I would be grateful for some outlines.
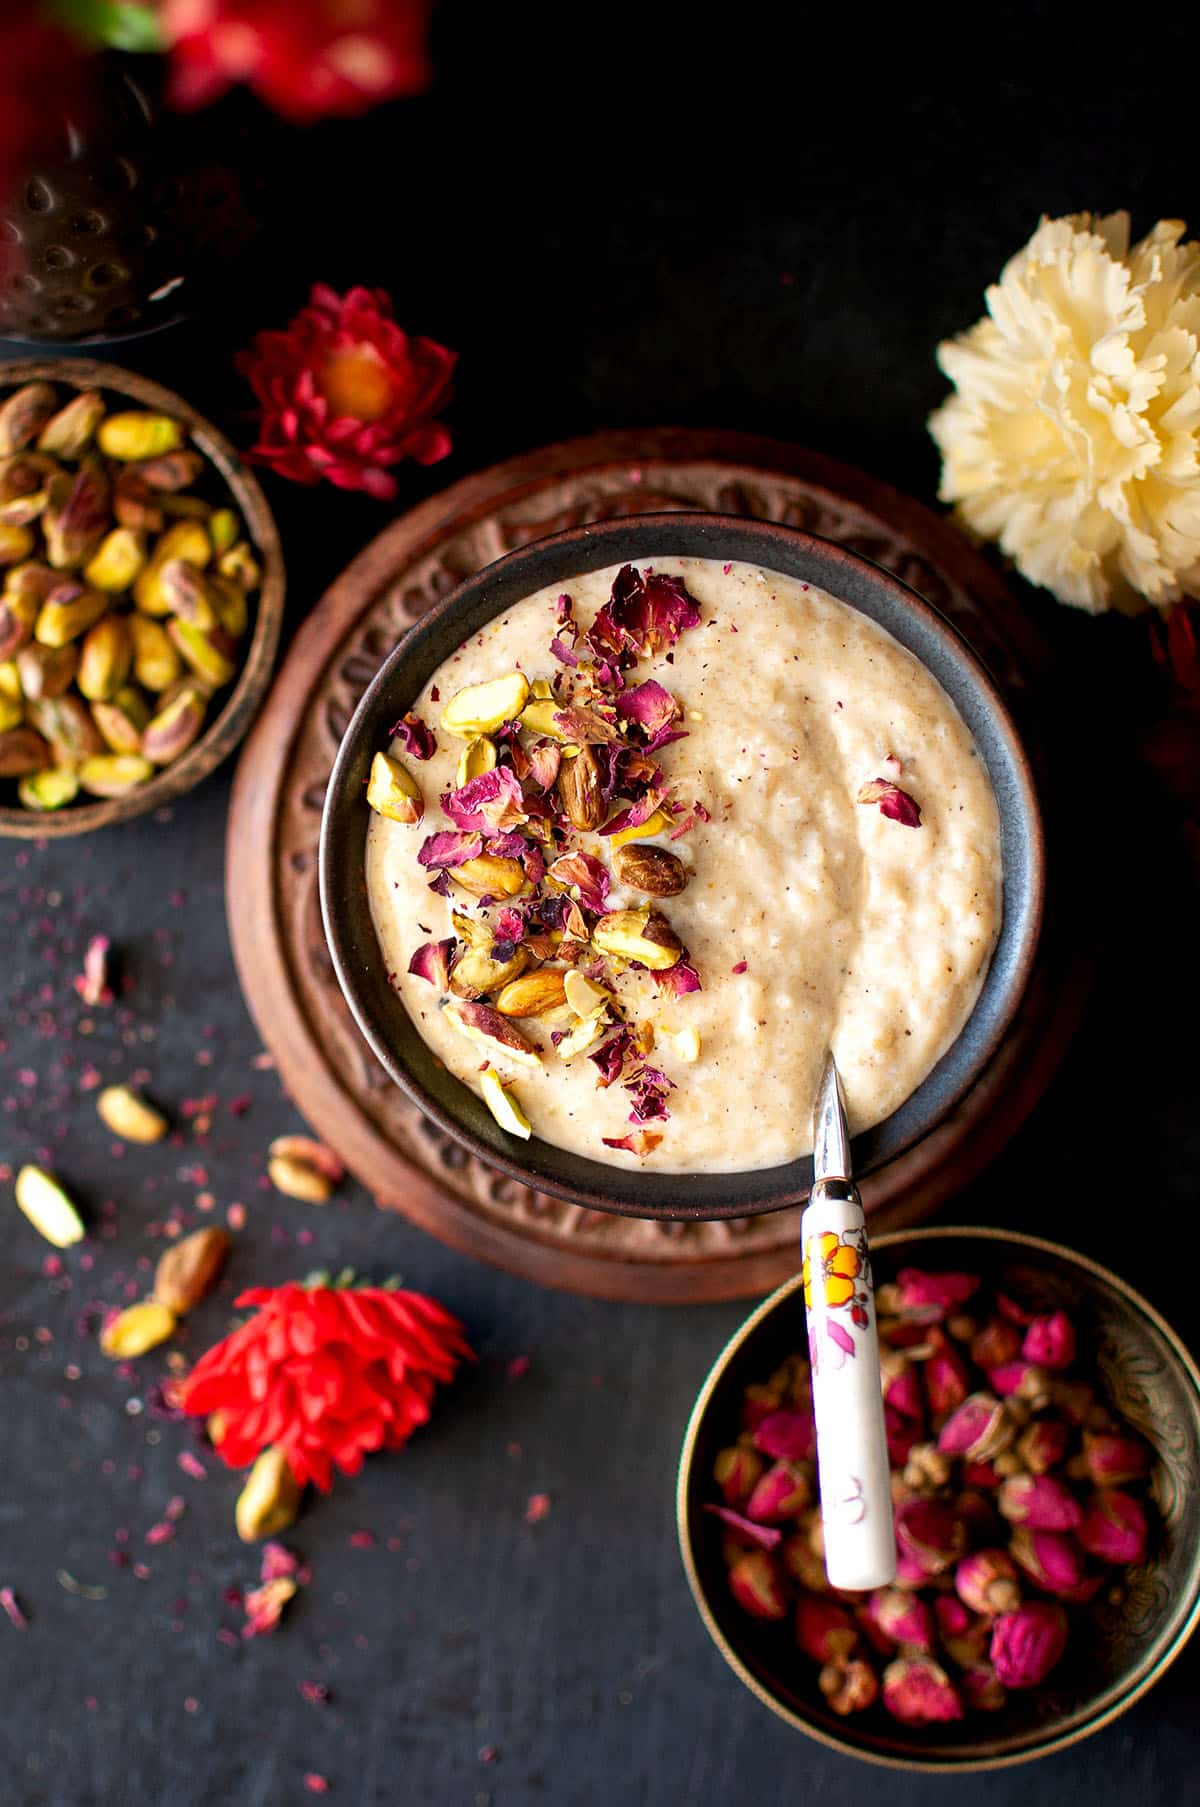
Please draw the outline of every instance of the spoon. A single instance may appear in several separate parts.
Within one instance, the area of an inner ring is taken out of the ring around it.
[[[897,1569],[873,1285],[862,1204],[852,1179],[847,1122],[833,1052],[828,1053],[814,1111],[814,1183],[800,1224],[826,1568],[831,1587],[867,1591],[893,1581]]]

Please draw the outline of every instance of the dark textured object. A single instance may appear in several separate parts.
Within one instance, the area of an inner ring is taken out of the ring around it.
[[[578,1208],[494,1172],[420,1112],[386,1076],[363,1041],[338,988],[321,928],[316,867],[318,825],[334,757],[354,710],[390,647],[457,582],[506,550],[575,524],[646,511],[702,509],[782,521],[835,539],[903,576],[948,615],[983,653],[1015,711],[1027,722],[1042,713],[1050,682],[1048,648],[999,575],[954,526],[882,482],[802,448],[744,434],[658,429],[602,434],[540,449],[465,479],[391,525],[348,566],[299,634],[239,764],[228,838],[227,897],[231,933],[243,990],[289,1089],[306,1116],[387,1209],[398,1210],[450,1245],[549,1285],[605,1297],[673,1304],[763,1294],[794,1271],[799,1211],[714,1220],[645,1220]],[[1058,861],[1037,967],[1014,1031],[980,1081],[933,1135],[862,1183],[872,1231],[918,1222],[987,1167],[1034,1108],[1068,1043],[1090,979],[1095,954],[1068,886],[1075,865]]]
[[[949,1773],[1006,1766],[1049,1754],[1096,1732],[1136,1702],[1177,1657],[1200,1618],[1200,1372],[1179,1337],[1147,1301],[1120,1277],[1060,1245],[996,1229],[933,1228],[873,1238],[872,1258],[877,1286],[906,1265],[969,1271],[1044,1314],[1065,1307],[1079,1328],[1082,1362],[1094,1360],[1111,1406],[1155,1451],[1150,1493],[1156,1512],[1149,1556],[1102,1593],[1089,1611],[1093,1636],[1074,1630],[1062,1663],[1041,1688],[1010,1695],[1001,1713],[921,1730],[901,1727],[879,1706],[844,1719],[834,1715],[819,1693],[816,1668],[798,1654],[790,1627],[758,1624],[737,1607],[728,1590],[718,1527],[702,1506],[714,1497],[713,1466],[718,1451],[737,1439],[743,1387],[760,1380],[807,1340],[801,1278],[791,1279],[756,1310],[717,1358],[697,1402],[684,1439],[677,1490],[678,1531],[685,1568],[701,1618],[732,1669],[781,1718],[829,1746],[878,1763]]]
[[[535,1136],[520,1145],[499,1128],[483,1101],[449,1073],[424,1042],[388,979],[367,900],[364,866],[369,813],[363,795],[371,759],[437,668],[493,619],[523,598],[550,585],[567,586],[580,572],[675,554],[755,564],[822,587],[887,630],[932,672],[961,713],[985,762],[999,806],[1005,914],[981,996],[956,1041],[910,1098],[882,1123],[854,1139],[855,1170],[865,1176],[888,1164],[931,1133],[984,1072],[1013,1021],[1031,973],[1041,922],[1044,884],[1042,827],[1029,764],[1003,701],[975,657],[933,608],[888,573],[841,547],[777,523],[744,521],[722,516],[668,514],[579,526],[510,554],[472,577],[435,607],[393,652],[370,685],[344,737],[326,793],[320,852],[321,902],[334,966],[358,1024],[385,1070],[443,1130],[458,1137],[471,1153],[517,1182],[560,1196],[581,1207],[649,1218],[741,1217],[796,1204],[806,1197],[812,1181],[812,1159],[746,1172],[669,1174],[606,1164],[556,1147]]]
[[[200,287],[243,255],[258,233],[256,187],[262,158],[252,152],[237,100],[194,118],[170,114],[160,103],[161,72],[155,59],[108,56],[101,59],[92,112],[79,121],[64,121],[62,150],[28,171],[16,193],[0,209],[0,337],[37,342],[105,343],[158,329],[179,320],[196,303]]]
[[[80,834],[128,819],[173,801],[206,778],[241,741],[260,705],[273,669],[283,615],[286,576],[277,529],[262,490],[229,441],[179,395],[149,380],[101,362],[79,359],[21,361],[0,365],[0,395],[31,381],[46,380],[60,389],[98,389],[138,406],[169,414],[186,425],[192,441],[217,474],[238,509],[247,535],[257,550],[262,572],[261,587],[251,599],[252,618],[237,676],[205,730],[183,755],[127,796],[72,804],[53,812],[37,813],[16,805],[0,806],[0,835],[33,840]]]

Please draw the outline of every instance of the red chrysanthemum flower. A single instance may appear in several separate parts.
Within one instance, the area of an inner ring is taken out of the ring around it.
[[[427,44],[431,0],[164,0],[161,19],[171,51],[171,99],[184,108],[207,104],[236,82],[248,83],[276,112],[301,124],[324,116],[358,114],[380,101],[422,92],[432,79]]]
[[[430,1416],[434,1388],[451,1380],[460,1362],[471,1355],[461,1324],[434,1300],[414,1292],[376,1288],[327,1288],[289,1284],[275,1289],[259,1288],[242,1293],[235,1305],[257,1307],[256,1315],[202,1357],[178,1392],[178,1404],[190,1414],[221,1416],[220,1456],[231,1468],[245,1467],[268,1445],[282,1448],[297,1482],[329,1491],[333,1469],[356,1474],[366,1452],[399,1448]]]
[[[391,499],[397,486],[386,469],[406,457],[427,465],[444,458],[452,448],[449,432],[434,416],[450,399],[456,354],[430,339],[408,336],[395,324],[388,295],[356,286],[343,297],[317,283],[308,304],[284,331],[261,332],[236,364],[252,385],[263,409],[259,437],[249,456],[293,480],[310,485],[324,478],[345,489],[361,489],[380,499]]]

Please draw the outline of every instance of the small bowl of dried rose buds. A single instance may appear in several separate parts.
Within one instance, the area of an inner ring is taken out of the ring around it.
[[[1009,1765],[1056,1751],[1099,1729],[1139,1699],[1178,1654],[1200,1618],[1200,1371],[1170,1326],[1120,1278],[1065,1248],[1010,1232],[935,1228],[876,1237],[873,1252],[897,1551],[896,1583],[867,1595],[832,1591],[825,1576],[802,1280],[787,1282],[753,1314],[720,1356],[700,1395],[685,1437],[678,1484],[678,1527],[685,1567],[702,1620],[732,1669],[779,1717],[831,1747],[881,1764],[943,1773]],[[816,1359],[851,1359],[832,1347]]]
[[[231,751],[248,728],[270,678],[282,617],[285,573],[275,524],[259,486],[217,430],[169,390],[112,366],[69,360],[11,364],[0,371],[0,835],[32,837],[80,833],[163,805],[196,785]]]

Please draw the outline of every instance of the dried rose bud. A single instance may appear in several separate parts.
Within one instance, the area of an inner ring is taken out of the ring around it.
[[[951,1722],[963,1717],[963,1706],[957,1690],[942,1667],[927,1656],[913,1659],[902,1658],[888,1665],[882,1677],[882,1702],[894,1718],[907,1725]]]
[[[903,1644],[913,1646],[925,1652],[932,1650],[934,1637],[934,1622],[929,1607],[911,1592],[893,1587],[885,1587],[872,1593],[866,1603],[864,1613],[879,1634],[893,1645]]]
[[[993,1628],[989,1657],[1002,1687],[1018,1689],[1031,1688],[1040,1684],[1061,1659],[1066,1646],[1068,1629],[1066,1615],[1060,1607],[1039,1603],[1030,1603],[999,1617]]]
[[[979,1289],[980,1281],[978,1276],[960,1272],[933,1273],[914,1268],[905,1268],[897,1276],[901,1310],[907,1312],[936,1306],[943,1314],[964,1303]]]
[[[753,1522],[731,1507],[705,1502],[701,1510],[721,1520],[724,1527],[722,1543],[727,1566],[732,1566],[749,1548],[756,1547],[768,1550],[777,1550],[783,1534],[777,1529]]]
[[[812,1411],[780,1411],[769,1414],[754,1428],[754,1446],[772,1460],[800,1461],[813,1459],[815,1451],[815,1421]]]
[[[969,1396],[943,1425],[938,1435],[938,1447],[948,1454],[962,1454],[969,1462],[992,1461],[1013,1442],[1014,1430],[1010,1415],[1000,1400],[984,1391]]]
[[[1065,1533],[1035,1529],[1025,1523],[1016,1527],[1009,1548],[1013,1559],[1044,1591],[1069,1597],[1086,1579],[1083,1557],[1077,1544]]]
[[[944,1639],[962,1639],[977,1625],[978,1620],[958,1594],[952,1592],[938,1594],[932,1604],[939,1634]]]
[[[780,1620],[788,1616],[787,1593],[778,1564],[773,1556],[762,1550],[754,1550],[741,1557],[728,1572],[730,1590],[740,1606],[753,1616],[765,1620]]]
[[[987,1712],[1000,1711],[1007,1703],[1007,1694],[994,1669],[989,1663],[981,1662],[965,1669],[960,1678],[960,1685],[967,1705],[971,1710]]]
[[[968,1553],[958,1564],[954,1575],[955,1588],[960,1599],[972,1612],[987,1615],[1012,1611],[1020,1602],[1020,1592],[1016,1567],[1007,1553],[1000,1549],[984,1549]]]
[[[1062,1462],[1070,1441],[1070,1428],[1061,1419],[1039,1418],[1032,1421],[1021,1434],[1015,1446],[1028,1471],[1036,1475],[1045,1474]]]
[[[1075,1359],[1076,1349],[1076,1332],[1073,1324],[1064,1311],[1059,1310],[1046,1316],[1034,1318],[1026,1332],[1021,1352],[1025,1360],[1050,1370],[1061,1370],[1070,1366]]]
[[[1048,1475],[1039,1476],[1019,1474],[1004,1480],[997,1501],[999,1512],[1013,1523],[1028,1523],[1032,1528],[1056,1531],[1072,1531],[1081,1523],[1082,1511],[1077,1499],[1063,1483]]]
[[[749,1496],[763,1471],[764,1465],[757,1453],[737,1445],[720,1451],[714,1465],[714,1476],[721,1488],[727,1504],[735,1506],[744,1502]]]
[[[950,1479],[953,1464],[951,1458],[931,1443],[920,1443],[914,1445],[910,1451],[903,1472],[904,1484],[914,1492],[926,1492],[946,1486]]]
[[[922,1432],[920,1423],[914,1419],[904,1417],[889,1406],[885,1406],[885,1427],[890,1466],[894,1469],[903,1469],[913,1448],[921,1440]]]
[[[921,1561],[906,1551],[898,1550],[896,1560],[896,1575],[894,1585],[901,1588],[916,1591],[928,1585],[930,1577]]]
[[[842,1717],[863,1710],[872,1705],[879,1696],[879,1682],[871,1665],[865,1660],[857,1659],[843,1664],[829,1664],[822,1669],[818,1678],[819,1689],[833,1711]]]
[[[813,1496],[812,1480],[807,1469],[795,1463],[777,1462],[754,1486],[746,1506],[747,1516],[758,1523],[779,1523],[793,1516],[811,1503]]]
[[[946,1570],[964,1552],[967,1530],[947,1503],[933,1499],[917,1498],[900,1505],[895,1512],[895,1526],[898,1550],[910,1557],[922,1567],[928,1578]]]
[[[1017,1327],[1002,1318],[994,1318],[977,1333],[970,1346],[971,1359],[981,1368],[988,1371],[1008,1364],[1019,1358],[1023,1339]]]
[[[988,1370],[988,1379],[994,1393],[1005,1399],[1014,1398],[1024,1401],[1034,1410],[1040,1410],[1052,1402],[1053,1392],[1051,1379],[1046,1370],[1022,1359]]]
[[[1125,1565],[1139,1562],[1145,1554],[1148,1533],[1146,1517],[1140,1501],[1131,1495],[1116,1488],[1107,1488],[1098,1492],[1084,1513],[1077,1532],[1078,1541],[1089,1554],[1107,1562]]]
[[[1149,1452],[1139,1440],[1123,1434],[1085,1432],[1083,1440],[1085,1460],[1089,1476],[1097,1486],[1121,1486],[1130,1481],[1142,1479],[1149,1469]]]
[[[819,1595],[802,1593],[798,1599],[795,1617],[795,1635],[801,1650],[820,1665],[847,1659],[858,1641],[858,1633],[853,1619],[845,1607],[832,1598]]]
[[[741,1429],[753,1431],[768,1416],[778,1411],[783,1403],[781,1393],[772,1387],[750,1385],[744,1389],[741,1419]]]
[[[996,1309],[1007,1321],[1024,1330],[1032,1321],[1035,1314],[1001,1291],[997,1291],[995,1295]]]
[[[811,1593],[825,1593],[830,1590],[823,1555],[813,1550],[807,1536],[803,1534],[795,1534],[787,1538],[782,1545],[779,1553],[786,1571],[794,1580]]]
[[[960,1491],[954,1501],[954,1511],[967,1528],[968,1540],[972,1545],[980,1546],[993,1544],[999,1531],[999,1526],[993,1500],[986,1494],[973,1487],[968,1487]]]
[[[1015,1450],[1009,1449],[998,1454],[995,1458],[993,1464],[995,1471],[1002,1481],[1007,1478],[1018,1475],[1024,1472],[1023,1463]]]
[[[1050,1383],[1050,1401],[1072,1424],[1094,1428],[1112,1429],[1115,1423],[1107,1412],[1100,1407],[1105,1423],[1097,1426],[1093,1421],[1099,1408],[1094,1388],[1085,1381],[1071,1380],[1055,1377]]]
[[[961,1471],[961,1479],[971,1488],[993,1490],[998,1489],[1003,1479],[991,1462],[965,1462]]]
[[[931,1416],[936,1424],[943,1421],[963,1403],[970,1391],[970,1375],[966,1362],[953,1346],[948,1343],[934,1351],[924,1366],[923,1371],[925,1394]]]
[[[978,1320],[968,1313],[960,1312],[948,1317],[945,1321],[945,1327],[947,1334],[957,1342],[969,1347],[980,1328]]]
[[[882,1352],[881,1371],[883,1379],[883,1397],[886,1405],[903,1418],[919,1421],[923,1419],[923,1404],[919,1372],[901,1351],[890,1350]]]

